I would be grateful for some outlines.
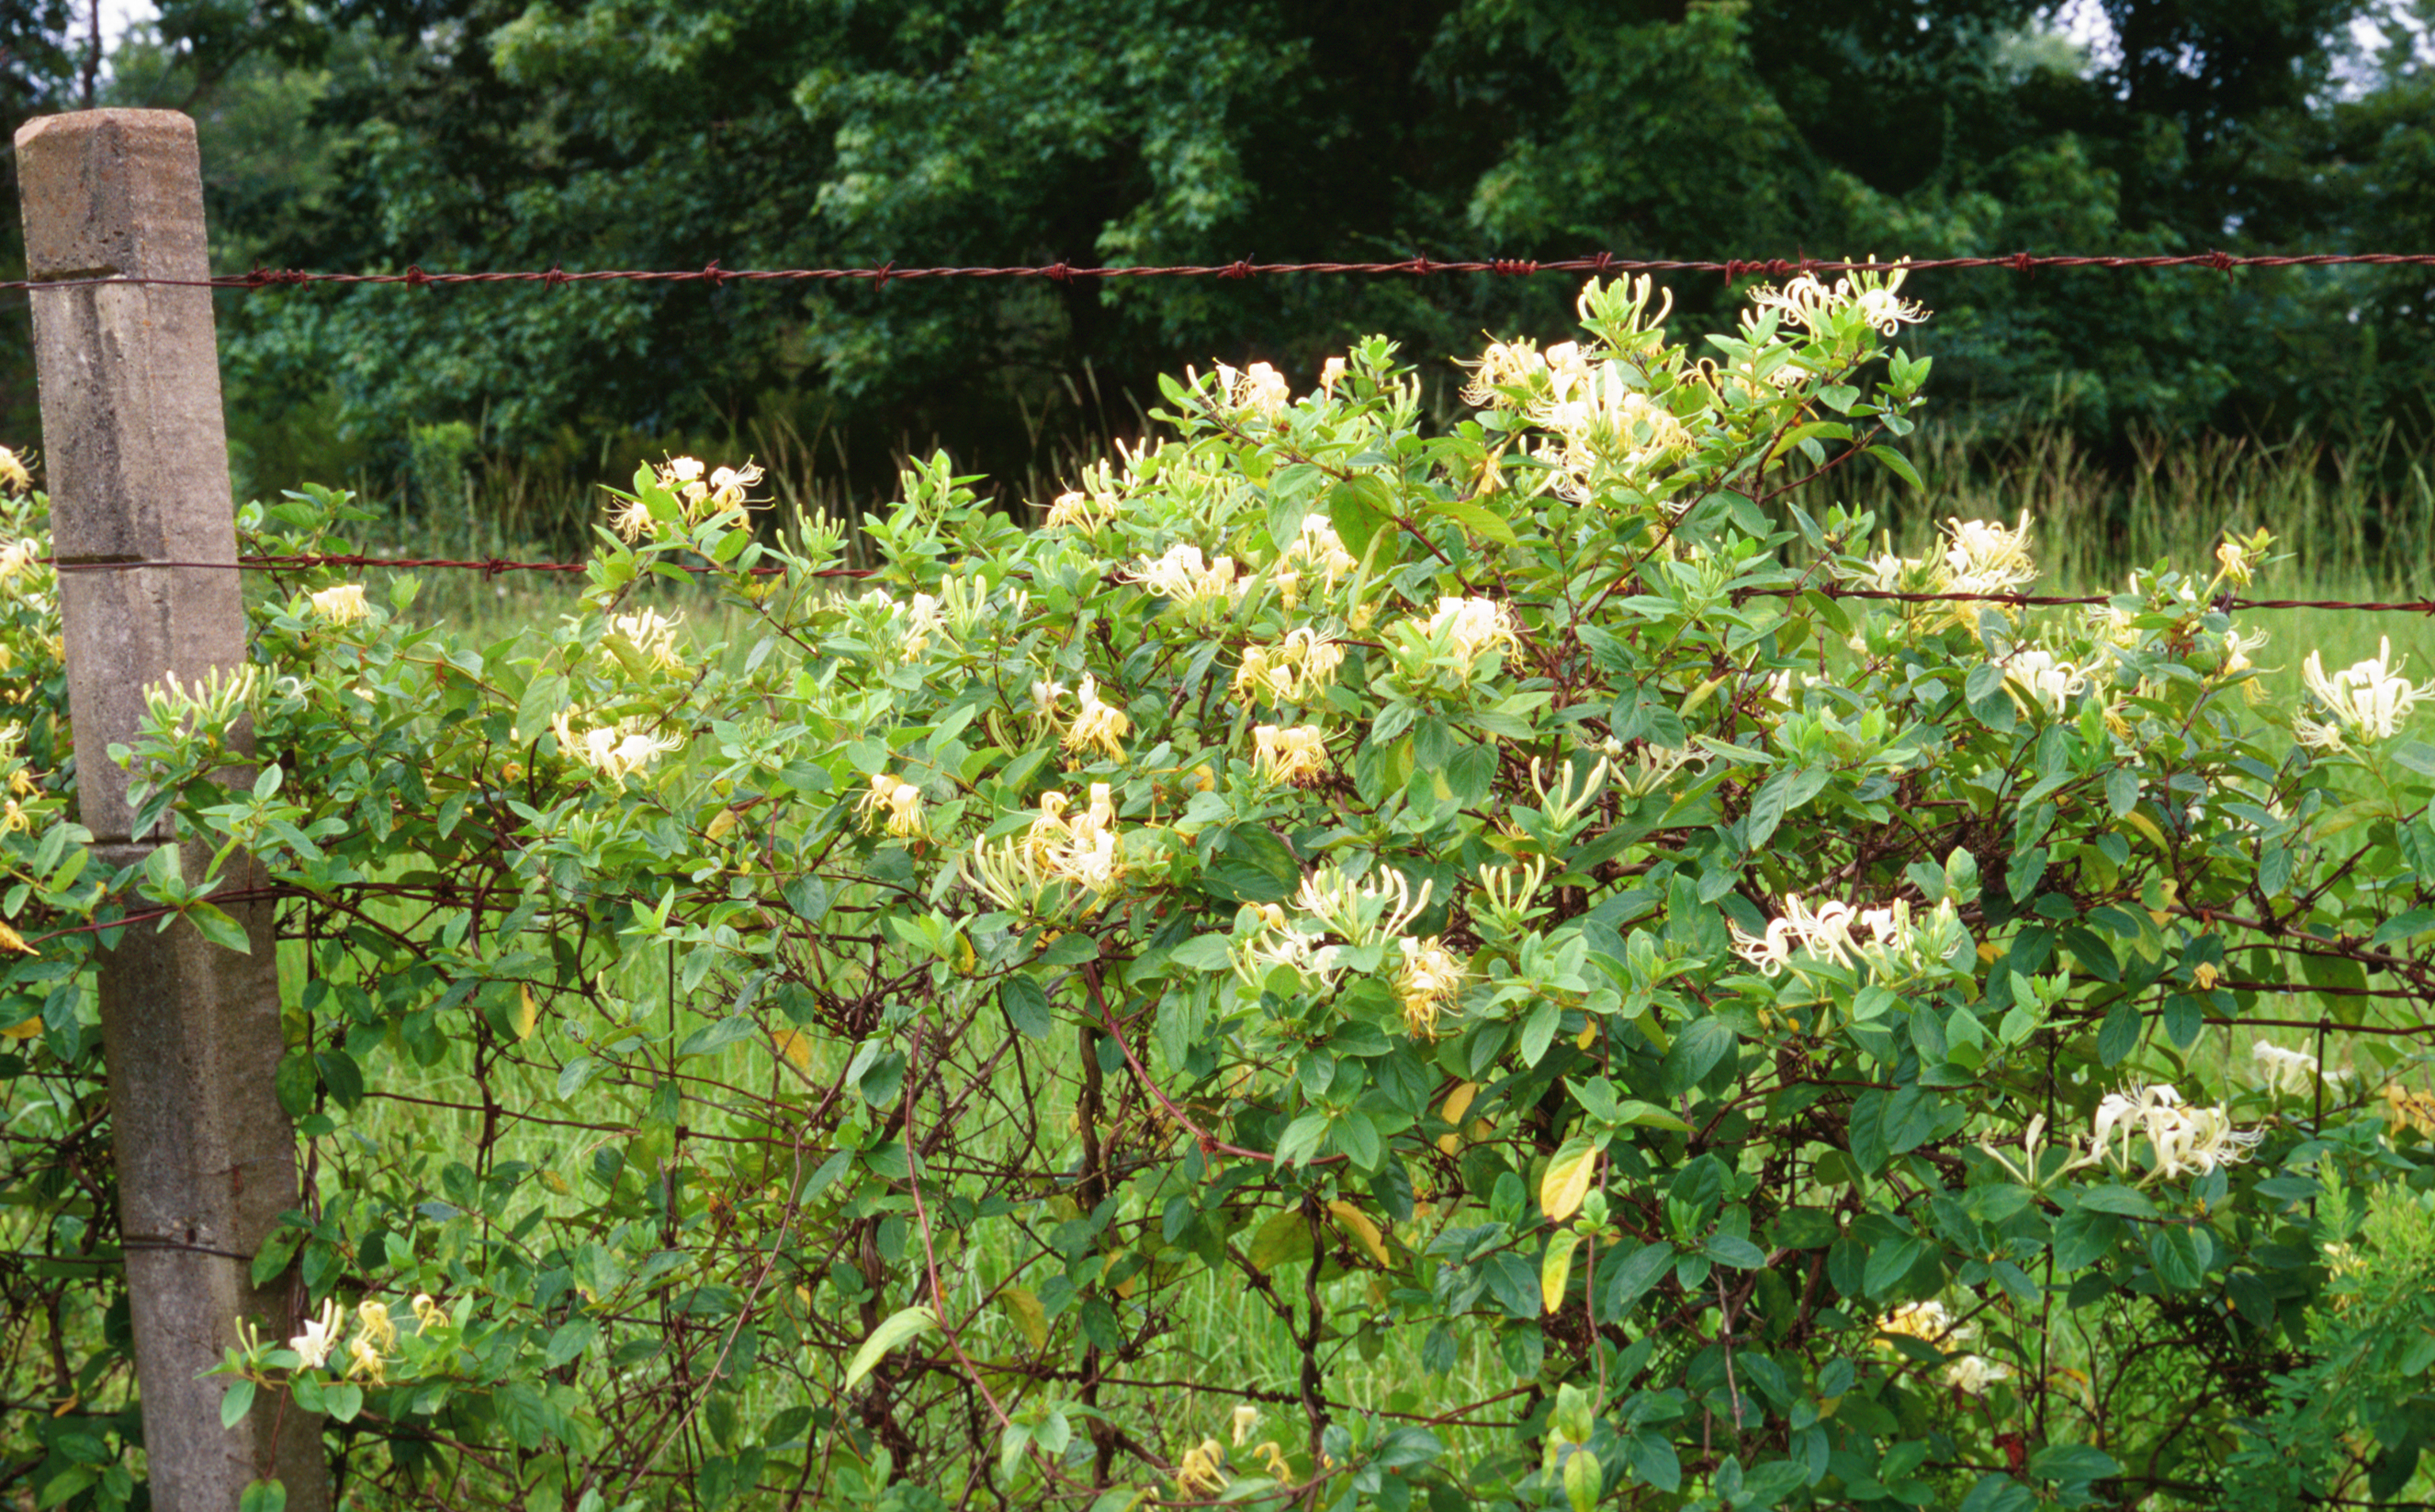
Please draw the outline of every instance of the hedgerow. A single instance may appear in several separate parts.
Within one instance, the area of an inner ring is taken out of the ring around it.
[[[1265,366],[1168,381],[1159,436],[1095,469],[1026,529],[938,459],[911,467],[857,576],[832,521],[759,522],[752,470],[665,459],[614,500],[575,615],[480,647],[330,572],[287,575],[255,608],[253,667],[205,688],[163,687],[129,762],[148,814],[260,862],[281,893],[289,1053],[278,1087],[307,1144],[307,1197],[254,1267],[299,1266],[316,1306],[292,1337],[229,1340],[230,1412],[318,1411],[359,1503],[1329,1506],[2282,1505],[2401,1494],[2428,1433],[2430,1098],[2417,1090],[2435,876],[2434,752],[2403,729],[2423,696],[2387,658],[2311,676],[2302,709],[2260,696],[2257,635],[2224,608],[2271,551],[2261,531],[2193,573],[2159,563],[2094,609],[2031,607],[2036,522],[1952,521],[1919,558],[1893,555],[1866,513],[1802,511],[1791,490],[1900,456],[1926,366],[1890,343],[1922,315],[1892,277],[1761,290],[1736,336],[1694,361],[1648,281],[1587,287],[1580,343],[1493,345],[1470,369],[1470,419],[1435,434],[1387,342],[1359,344],[1300,397]],[[206,876],[94,870],[75,823],[40,497],[18,491],[0,583],[0,654],[9,657],[5,998],[16,1332],[54,1342],[79,1393],[124,1404],[113,1271],[43,1266],[110,1236],[88,971],[116,931],[185,919],[226,939]],[[17,1421],[59,1499],[126,1504],[125,1414]],[[332,549],[356,511],[313,490],[247,517],[264,553]],[[260,780],[223,787],[237,721],[252,723]]]

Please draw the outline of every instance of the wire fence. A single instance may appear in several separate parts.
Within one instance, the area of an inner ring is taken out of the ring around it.
[[[490,576],[517,572],[576,573],[587,570],[589,562],[483,558],[403,558],[359,555],[246,555],[233,561],[149,560],[78,561],[46,558],[40,560],[62,573],[163,568],[270,571],[299,571],[328,567],[449,570],[475,572]],[[1909,603],[1983,603],[2017,608],[2109,606],[2118,594],[1973,593],[1876,590],[1832,582],[1736,590],[1738,598],[1821,596],[1837,599],[1875,600]],[[2435,615],[2435,599],[2370,601],[2318,599],[2258,599],[2226,595],[2210,601],[2209,607],[2227,612],[2277,610],[2408,613]],[[803,571],[797,575],[819,578],[862,579],[875,575],[877,569],[839,567]],[[732,573],[736,570],[701,563],[663,563],[690,573]],[[762,566],[744,570],[753,576],[782,576],[792,570],[783,566]]]
[[[1095,266],[1062,261],[1046,265],[898,266],[892,260],[876,266],[771,269],[727,268],[717,259],[696,269],[566,271],[561,265],[539,270],[428,271],[417,265],[397,272],[335,272],[261,268],[197,280],[113,275],[79,279],[0,281],[0,290],[27,292],[116,285],[151,284],[247,291],[324,284],[397,284],[419,287],[509,284],[574,284],[622,282],[679,284],[866,283],[882,289],[889,283],[964,279],[1045,279],[1060,283],[1173,277],[1241,280],[1263,276],[1311,275],[1430,276],[1450,275],[1531,276],[1551,273],[1598,275],[1675,272],[1719,274],[1728,283],[1746,277],[1784,278],[1841,272],[1922,272],[2005,268],[2027,276],[2041,270],[2200,270],[2229,274],[2243,268],[2435,266],[2435,253],[2364,252],[2357,253],[2243,254],[2212,251],[2176,254],[2104,255],[2015,253],[1892,261],[1808,258],[1641,259],[1601,252],[1565,259],[1433,260],[1424,255],[1399,261],[1268,263],[1240,260],[1223,264]]]

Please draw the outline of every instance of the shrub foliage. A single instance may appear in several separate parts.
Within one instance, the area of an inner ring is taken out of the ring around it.
[[[1926,368],[1888,340],[1920,315],[1893,279],[1768,290],[1704,358],[1669,344],[1649,283],[1589,286],[1579,344],[1492,346],[1471,369],[1472,419],[1433,435],[1387,344],[1361,345],[1297,399],[1265,368],[1169,381],[1163,436],[1086,476],[1030,530],[982,507],[942,459],[912,468],[858,575],[828,521],[756,529],[751,470],[646,466],[611,510],[577,615],[479,647],[330,575],[288,575],[257,605],[252,674],[208,689],[159,689],[130,762],[150,812],[262,860],[281,893],[289,1047],[278,1090],[307,1141],[309,1197],[255,1263],[301,1266],[318,1310],[290,1339],[229,1340],[230,1411],[319,1410],[352,1492],[368,1504],[1334,1506],[2273,1505],[2401,1492],[2428,1432],[2428,1099],[2415,1078],[2435,868],[2428,749],[2402,729],[2422,691],[2382,660],[2311,677],[2305,709],[2266,708],[2232,603],[2269,544],[2236,538],[2198,575],[2159,564],[2094,608],[2032,607],[2033,523],[1954,522],[1920,558],[1874,546],[1868,515],[1794,509],[1787,490],[1851,466],[1893,468]],[[116,932],[181,917],[227,938],[208,877],[92,869],[76,825],[41,498],[16,490],[0,598],[9,713],[5,975],[11,1396],[66,1405],[9,1430],[46,1500],[127,1504],[132,1436],[88,972]],[[264,551],[332,548],[351,507],[315,491],[247,516]],[[241,718],[263,752],[250,790],[219,784]]]

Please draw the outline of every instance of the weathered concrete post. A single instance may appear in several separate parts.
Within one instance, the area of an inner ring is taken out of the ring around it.
[[[120,1203],[152,1499],[164,1512],[232,1512],[250,1481],[277,1476],[296,1512],[328,1504],[317,1420],[266,1400],[233,1432],[218,1418],[227,1378],[201,1379],[250,1319],[274,1339],[295,1333],[301,1308],[291,1278],[252,1288],[249,1262],[298,1194],[293,1130],[272,1090],[283,1049],[272,913],[268,902],[230,902],[253,945],[249,955],[212,946],[182,921],[162,934],[139,924],[103,955],[100,989]],[[176,839],[163,827],[133,834],[125,775],[105,753],[131,737],[144,712],[143,691],[173,672],[184,682],[248,662],[210,290],[203,287],[111,284],[35,291],[32,311],[81,813],[104,862],[124,866]],[[208,276],[197,136],[191,119],[175,112],[102,110],[34,120],[16,134],[29,277],[39,280],[139,277],[200,280]],[[186,876],[200,876],[209,848],[182,846]]]

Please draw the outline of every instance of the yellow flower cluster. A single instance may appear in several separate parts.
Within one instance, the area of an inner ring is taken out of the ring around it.
[[[2371,745],[2394,736],[2420,700],[2435,696],[2435,681],[2418,685],[2401,676],[2388,638],[2381,639],[2378,656],[2359,662],[2329,678],[2323,669],[2320,653],[2312,650],[2304,662],[2304,681],[2325,713],[2323,719],[2301,715],[2292,722],[2295,737],[2311,748],[2341,752],[2353,741]]]
[[[1312,785],[1321,780],[1329,768],[1323,731],[1316,725],[1282,727],[1263,723],[1253,729],[1255,768],[1269,780],[1294,785]]]
[[[1110,761],[1122,761],[1126,755],[1121,741],[1131,730],[1131,718],[1120,708],[1101,701],[1095,678],[1085,673],[1077,690],[1078,711],[1062,740],[1062,747],[1069,751],[1082,751],[1095,748]]]
[[[682,743],[678,736],[653,733],[652,722],[632,716],[613,724],[576,731],[575,725],[582,711],[572,707],[554,713],[551,728],[565,757],[613,781],[642,772],[660,755],[678,749]]]
[[[1461,963],[1442,947],[1439,936],[1423,940],[1405,936],[1397,940],[1402,962],[1393,985],[1408,1031],[1420,1038],[1436,1039],[1441,1015],[1458,991],[1467,973]]]
[[[1519,643],[1509,610],[1501,602],[1482,597],[1442,596],[1424,631],[1433,641],[1442,636],[1466,662],[1494,648],[1518,652]]]
[[[1042,794],[1038,813],[1025,833],[993,843],[985,836],[976,840],[960,864],[964,880],[1002,908],[1023,913],[1036,910],[1044,892],[1052,885],[1068,883],[1103,899],[1125,879],[1111,783],[1092,783],[1088,807],[1077,812],[1062,791]]]
[[[1238,589],[1235,565],[1231,556],[1220,556],[1205,563],[1199,546],[1179,542],[1155,560],[1144,558],[1125,578],[1139,583],[1154,593],[1190,609],[1228,600]]]
[[[1305,516],[1295,538],[1281,550],[1275,581],[1282,598],[1289,607],[1299,602],[1304,572],[1315,572],[1321,577],[1323,591],[1332,594],[1340,581],[1359,567],[1357,559],[1346,549],[1330,521],[1316,514]]]
[[[367,617],[369,609],[364,587],[359,584],[342,584],[309,594],[310,610],[319,617],[334,625],[342,626],[357,622]]]
[[[1320,692],[1331,679],[1344,658],[1343,648],[1328,637],[1306,627],[1294,628],[1275,646],[1248,646],[1233,686],[1236,693],[1279,703],[1304,699]]]
[[[645,662],[657,669],[670,671],[681,670],[683,664],[677,649],[678,621],[665,616],[652,608],[635,613],[612,615],[609,622],[610,631],[637,653]]]
[[[867,819],[884,819],[885,832],[892,836],[908,837],[924,833],[921,788],[886,772],[873,773],[859,808]]]
[[[22,493],[31,490],[30,474],[17,452],[0,445],[0,485],[4,485],[13,491]]]

